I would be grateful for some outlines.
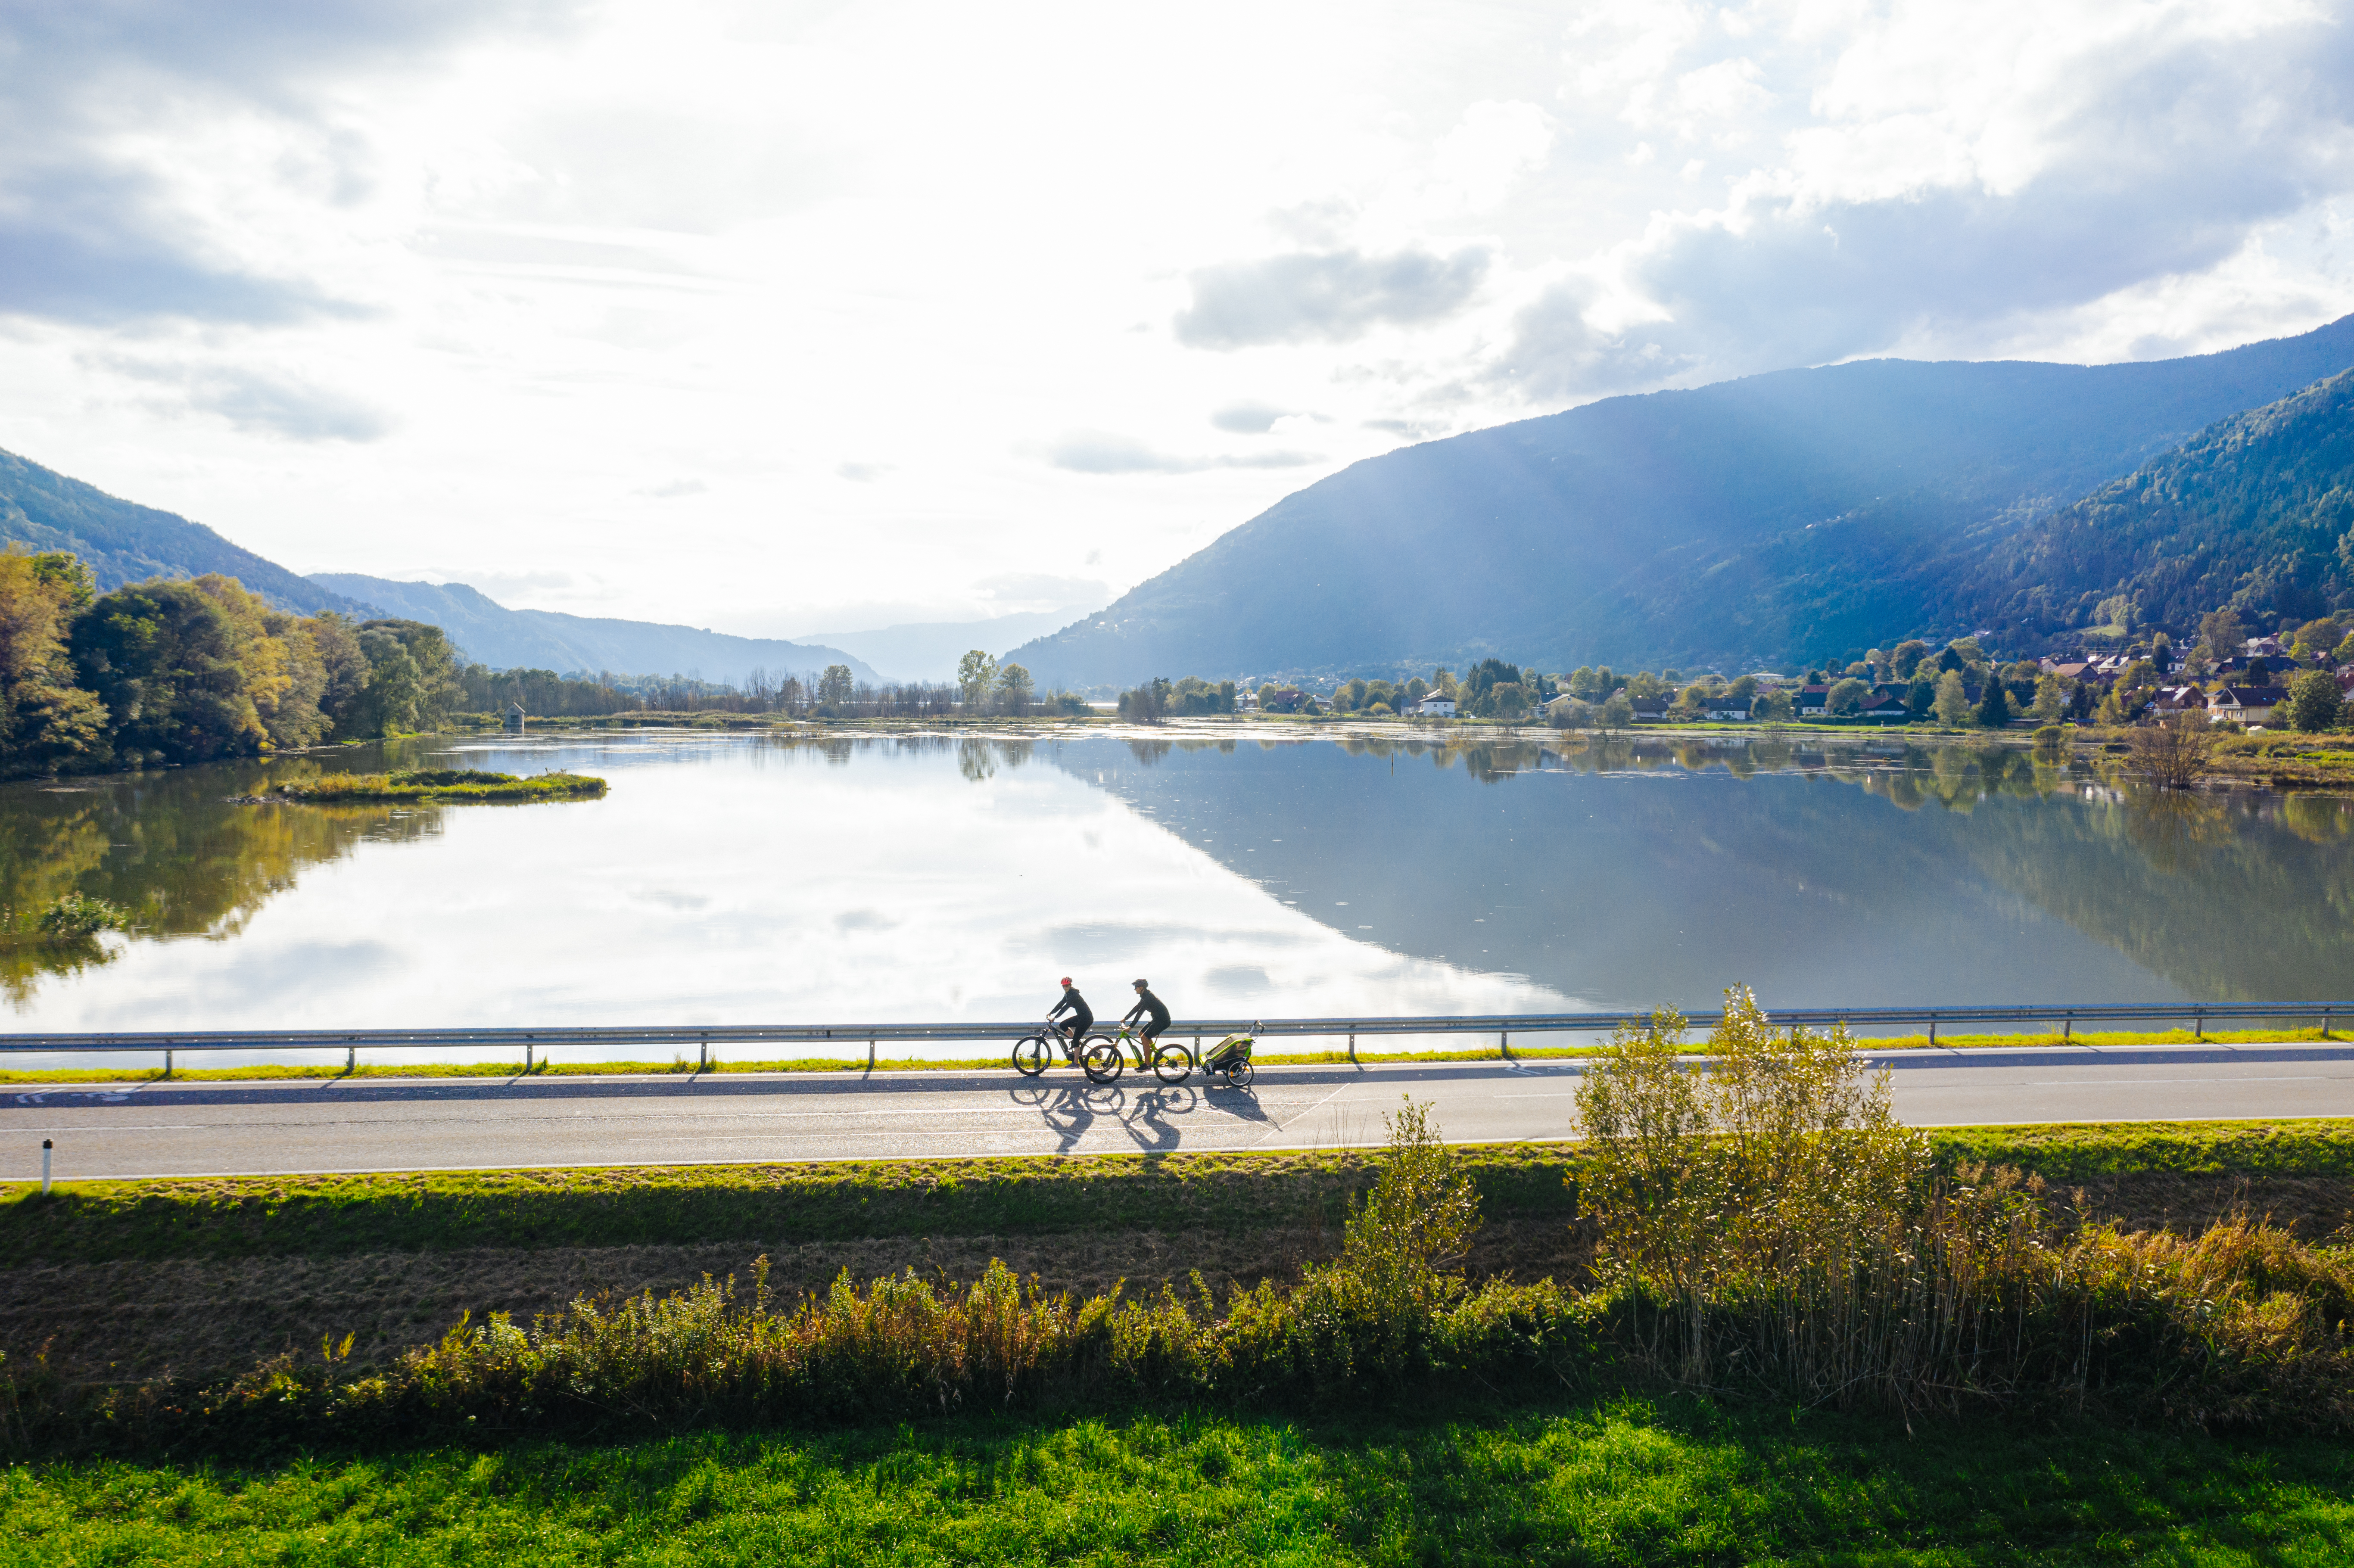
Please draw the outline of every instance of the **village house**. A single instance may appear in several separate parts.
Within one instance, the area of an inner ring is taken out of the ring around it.
[[[1902,722],[1910,716],[1906,703],[1906,688],[1895,685],[1884,685],[1875,689],[1860,711],[1858,717],[1881,722]]]
[[[1429,716],[1452,717],[1456,714],[1457,705],[1454,698],[1435,691],[1426,695],[1416,705],[1416,711],[1419,715]]]
[[[2269,685],[2226,685],[2208,699],[2207,709],[2211,718],[2248,724],[2269,722],[2274,709],[2287,701],[2288,694],[2285,688]]]
[[[1702,709],[1703,718],[1715,722],[1745,722],[1753,716],[1751,700],[1736,699],[1725,694],[1707,698]]]
[[[1630,698],[1630,705],[1635,722],[1663,722],[1667,719],[1670,704],[1668,698],[1658,696]]]
[[[1829,685],[1821,683],[1802,685],[1794,694],[1795,711],[1800,718],[1827,717]]]

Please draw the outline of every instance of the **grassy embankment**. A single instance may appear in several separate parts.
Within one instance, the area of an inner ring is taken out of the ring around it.
[[[523,802],[601,798],[609,788],[604,779],[565,772],[553,772],[529,777],[468,769],[412,769],[369,775],[336,774],[277,782],[267,794],[250,798],[252,803],[297,802],[323,804]]]
[[[870,1065],[864,1056],[716,1060],[706,1069],[680,1054],[668,1062],[595,1061],[549,1062],[544,1053],[561,1044],[541,1047],[528,1075],[569,1076],[826,1072],[1012,1071],[1005,1054],[943,1059],[879,1057]],[[2063,1038],[2059,1033],[1943,1034],[1935,1043],[1935,1049],[2028,1048],[2063,1045],[2110,1047],[2155,1044],[2311,1044],[2345,1042],[2348,1030],[2304,1027],[2263,1030],[2076,1031]],[[231,1068],[175,1067],[172,1081],[340,1080],[352,1077],[398,1079],[458,1077],[513,1078],[525,1075],[522,1065],[512,1060],[472,1063],[362,1064],[347,1071],[341,1064],[249,1065]],[[0,1068],[0,1084],[137,1083],[161,1081],[165,1076],[159,1065],[18,1070]],[[1506,1058],[1497,1047],[1380,1053],[1369,1047],[1359,1052],[1358,1064],[1495,1061]],[[1254,1055],[1259,1065],[1337,1065],[1352,1060],[1341,1049],[1260,1051]],[[1569,1046],[1511,1046],[1510,1060],[1538,1060],[1584,1057],[1602,1049],[1598,1043]],[[1926,1035],[1859,1038],[1859,1047],[1869,1051],[1929,1049]]]
[[[185,1178],[63,1183],[45,1201],[32,1182],[0,1182],[0,1266],[496,1247],[599,1246],[748,1240],[776,1243],[891,1236],[1207,1230],[1231,1233],[1292,1224],[1320,1212],[1331,1224],[1374,1178],[1377,1152],[1335,1151],[1024,1157],[328,1176]],[[2063,1187],[2130,1177],[2201,1178],[2237,1184],[2271,1178],[2354,1181],[2354,1120],[2067,1124],[1933,1129],[1930,1145],[1942,1161],[2009,1165]],[[1489,1218],[1573,1215],[1575,1143],[1463,1146],[1458,1150]]]
[[[2176,1562],[2338,1561],[2354,1540],[2354,1459],[2332,1441],[2106,1427],[2055,1413],[2027,1424],[1943,1415],[1894,1419],[1579,1388],[1553,1378],[1483,1390],[1472,1376],[1399,1407],[1267,1414],[1235,1409],[934,1419],[822,1434],[698,1435],[588,1443],[413,1443],[196,1462],[50,1461],[0,1474],[0,1541],[41,1560],[274,1559],[444,1561],[529,1553],[546,1561],[960,1560],[1702,1561],[2049,1562],[2154,1554]],[[604,1245],[719,1238],[1040,1232],[1068,1245],[1087,1231],[1249,1230],[1337,1207],[1373,1180],[1374,1159],[1331,1153],[875,1163],[854,1165],[78,1184],[46,1203],[17,1192],[0,1207],[0,1265],[57,1272],[67,1258],[170,1264],[195,1256]],[[1937,1135],[1945,1161],[2014,1160],[2062,1182],[2205,1181],[2215,1202],[2240,1181],[2354,1182],[2354,1125],[2317,1122],[1957,1129]],[[1567,1229],[1574,1149],[1522,1146],[1462,1151],[1491,1225],[1516,1217]]]

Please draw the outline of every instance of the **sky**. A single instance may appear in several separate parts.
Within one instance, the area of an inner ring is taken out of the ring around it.
[[[548,0],[0,0],[0,448],[202,523],[292,568],[470,583],[507,604],[781,636],[1029,611],[1089,612],[1318,477],[1398,446],[1623,395],[1856,357],[2154,359],[2306,330],[2354,310],[2354,45],[2338,7],[2309,4],[1522,4],[854,5]]]

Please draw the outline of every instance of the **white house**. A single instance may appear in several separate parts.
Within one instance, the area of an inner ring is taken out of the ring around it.
[[[1416,711],[1419,715],[1450,717],[1456,714],[1457,705],[1454,698],[1440,692],[1434,691],[1427,694],[1416,705]]]
[[[2274,686],[2227,686],[2208,699],[2207,706],[2210,716],[2218,720],[2232,720],[2243,723],[2260,723],[2271,719],[2274,708],[2287,702],[2288,693],[2285,688]]]

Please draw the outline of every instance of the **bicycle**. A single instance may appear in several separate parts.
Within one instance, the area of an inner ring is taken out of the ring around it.
[[[1097,1081],[1115,1081],[1126,1066],[1119,1051],[1124,1044],[1135,1054],[1137,1069],[1142,1072],[1148,1064],[1144,1044],[1130,1024],[1123,1022],[1113,1035],[1098,1033],[1089,1037],[1086,1061],[1096,1062],[1097,1048],[1108,1048],[1112,1067],[1110,1077]],[[1150,1067],[1161,1083],[1172,1085],[1182,1083],[1194,1067],[1192,1056],[1184,1046],[1172,1040],[1156,1040],[1150,1060]]]
[[[1102,1085],[1118,1080],[1123,1065],[1116,1046],[1098,1035],[1076,1047],[1069,1034],[1050,1021],[1015,1043],[1012,1054],[1012,1065],[1025,1077],[1038,1077],[1051,1063],[1054,1052],[1058,1046],[1066,1061],[1084,1071],[1090,1080]]]

